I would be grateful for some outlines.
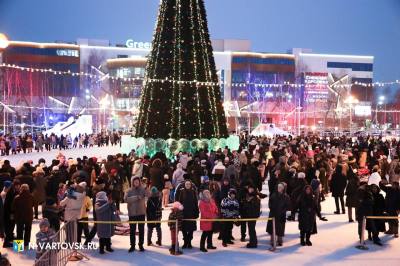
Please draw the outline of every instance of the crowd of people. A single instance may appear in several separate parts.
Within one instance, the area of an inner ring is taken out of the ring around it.
[[[130,252],[145,251],[145,227],[147,227],[147,246],[153,245],[153,231],[156,231],[156,245],[161,246],[164,242],[161,227],[166,225],[160,223],[163,210],[169,210],[170,254],[180,255],[183,249],[193,249],[193,232],[198,229],[196,219],[200,218],[201,239],[199,245],[202,252],[216,249],[214,238],[216,232],[223,248],[235,242],[232,230],[235,225],[240,227],[240,241],[247,242],[247,248],[258,248],[256,220],[261,214],[261,199],[269,197],[269,217],[274,217],[278,247],[284,244],[286,222],[298,221],[300,245],[312,247],[311,236],[317,234],[317,218],[324,222],[328,220],[322,215],[321,204],[330,194],[335,200],[337,215],[348,214],[348,222],[359,222],[359,238],[362,233],[362,221],[365,216],[398,216],[400,209],[400,191],[399,187],[400,169],[400,142],[394,139],[370,137],[349,138],[345,137],[321,137],[311,135],[298,137],[252,138],[241,138],[240,148],[234,151],[224,148],[216,151],[200,150],[192,154],[180,152],[172,160],[160,152],[151,157],[146,155],[138,156],[134,150],[129,154],[110,155],[101,161],[94,157],[66,158],[61,153],[50,163],[42,159],[35,165],[30,161],[15,169],[7,160],[3,160],[0,170],[0,187],[1,191],[0,210],[0,234],[4,239],[3,247],[10,248],[14,239],[24,239],[25,246],[30,242],[32,221],[39,218],[39,205],[41,209],[40,231],[36,236],[38,242],[51,241],[51,237],[60,227],[61,222],[78,221],[78,243],[85,236],[85,246],[97,235],[99,239],[100,253],[112,252],[112,238],[116,231],[115,223],[105,223],[109,221],[120,221],[121,203],[126,203],[129,217]],[[378,235],[383,232],[398,237],[398,220],[367,219],[366,229],[370,240],[377,245],[383,245]],[[179,248],[176,236],[181,232],[184,244]],[[266,231],[272,235],[272,222],[268,221]],[[87,223],[92,210],[94,224]],[[268,184],[268,191],[263,190],[263,183]],[[238,223],[237,218],[249,219]],[[211,221],[216,218],[229,220]],[[38,257],[44,252],[39,250]]]
[[[117,145],[120,143],[121,132],[116,132],[103,131],[96,134],[79,134],[73,137],[69,134],[57,136],[56,134],[24,134],[19,136],[11,135],[13,134],[0,135],[0,155],[5,156],[14,155],[22,153],[27,153],[48,151],[56,149],[63,150],[75,148],[88,148],[86,147]]]

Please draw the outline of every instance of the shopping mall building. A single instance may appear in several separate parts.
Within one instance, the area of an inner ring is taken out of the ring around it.
[[[253,129],[260,123],[272,123],[286,130],[295,131],[302,129],[336,128],[349,129],[351,120],[354,128],[364,127],[365,121],[373,121],[373,88],[365,85],[373,81],[374,56],[319,54],[307,49],[294,49],[285,53],[264,53],[252,52],[250,40],[213,40],[214,54],[230,131]],[[56,122],[65,121],[69,116],[88,114],[93,116],[94,131],[104,128],[113,129],[130,129],[135,123],[148,54],[151,48],[151,43],[129,40],[124,44],[111,46],[108,41],[80,39],[75,43],[39,43],[11,41],[2,54],[2,62],[6,67],[1,68],[1,102],[3,114],[0,118],[1,124],[6,125],[9,131],[24,127],[32,129],[52,127]],[[348,102],[350,94],[355,101]]]

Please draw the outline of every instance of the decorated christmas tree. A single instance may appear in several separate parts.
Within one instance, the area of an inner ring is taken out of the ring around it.
[[[209,139],[227,137],[228,134],[216,69],[208,28],[204,0],[162,0],[159,9],[158,19],[154,35],[152,50],[147,64],[145,82],[142,92],[139,116],[136,131],[136,136],[146,138],[178,139],[183,138],[187,139],[204,138]]]

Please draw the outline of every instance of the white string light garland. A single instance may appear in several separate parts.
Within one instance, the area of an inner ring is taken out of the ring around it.
[[[102,80],[107,79],[125,81],[138,81],[160,83],[168,82],[182,85],[187,84],[193,84],[199,86],[218,86],[222,83],[209,82],[193,80],[194,81],[184,80],[175,80],[170,78],[160,79],[154,79],[138,77],[128,78],[119,77],[115,76],[106,76],[96,75],[89,73],[84,72],[60,71],[51,69],[43,68],[35,68],[19,66],[14,64],[1,63],[0,66],[2,68],[8,68],[22,70],[20,71],[35,72],[50,73],[56,75],[69,75],[73,77],[75,76],[102,79]],[[242,87],[253,86],[261,88],[278,88],[282,86],[297,88],[301,88],[308,85],[317,86],[329,86],[327,85],[310,84],[300,83],[293,83],[289,82],[277,83],[266,83],[244,82],[235,82],[229,84],[234,87]],[[396,81],[381,82],[365,83],[359,82],[355,82],[352,84],[346,84],[332,85],[332,87],[337,88],[346,88],[351,87],[355,85],[367,87],[383,87],[393,85],[400,85],[400,80],[394,80]],[[225,81],[224,85],[230,85]]]

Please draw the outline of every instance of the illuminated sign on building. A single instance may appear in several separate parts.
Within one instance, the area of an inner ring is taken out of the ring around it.
[[[152,45],[152,43],[148,42],[137,42],[132,39],[128,39],[126,42],[126,46],[129,48],[144,49],[151,49]]]
[[[329,95],[328,86],[328,77],[327,73],[305,73],[305,93],[304,91],[305,97],[305,101],[309,103],[315,103],[317,102],[326,103],[328,99],[328,93]]]
[[[78,50],[66,49],[57,49],[56,53],[57,53],[58,56],[75,57],[79,57],[79,52]]]
[[[362,102],[357,105],[354,106],[354,112],[356,116],[363,117],[370,117],[372,115],[372,111],[371,104],[370,102]]]

